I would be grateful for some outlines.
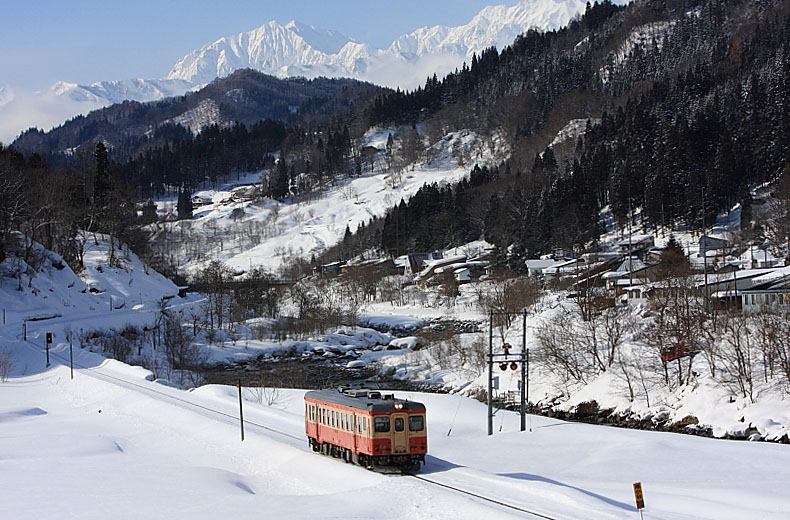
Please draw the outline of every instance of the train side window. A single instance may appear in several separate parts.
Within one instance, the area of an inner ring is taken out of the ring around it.
[[[409,430],[414,432],[418,431],[422,431],[424,428],[424,423],[423,416],[418,415],[409,416]]]
[[[403,418],[399,417],[394,419],[394,429],[399,432],[404,430],[404,422]]]
[[[367,431],[368,429],[368,421],[367,417],[363,417],[363,427],[364,431]]]
[[[390,422],[389,417],[383,416],[374,417],[374,428],[376,432],[390,432]]]

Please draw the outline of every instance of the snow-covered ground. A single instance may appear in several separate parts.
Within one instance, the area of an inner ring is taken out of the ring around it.
[[[514,518],[527,516],[514,510],[407,477],[386,477],[309,452],[303,430],[303,391],[279,389],[262,400],[258,389],[244,388],[246,441],[239,442],[237,389],[209,385],[186,391],[170,386],[145,369],[106,359],[74,343],[75,377],[70,379],[68,331],[152,324],[164,300],[173,312],[201,305],[198,298],[184,299],[175,296],[177,288],[123,249],[119,267],[107,266],[108,240],[99,236],[86,242],[85,269],[78,278],[58,257],[36,247],[36,276],[27,275],[27,266],[10,257],[0,267],[0,299],[6,317],[0,332],[0,453],[3,518],[215,518],[259,518],[261,513],[274,518]],[[461,395],[401,394],[427,403],[430,454],[421,473],[429,479],[554,518],[634,518],[632,482],[642,482],[649,518],[788,518],[790,503],[782,490],[790,476],[790,452],[783,444],[730,441],[566,422],[530,415],[528,432],[520,432],[518,415],[498,410],[494,422],[495,436],[486,436],[486,406]],[[302,342],[228,341],[209,346],[213,361],[229,361],[286,348],[304,352],[365,351],[347,363],[379,363],[398,376],[464,389],[481,380],[475,372],[438,368],[429,349],[416,350],[416,338],[399,338],[361,327],[345,328]],[[693,392],[654,396],[677,418],[690,414],[722,431],[754,423],[766,433],[780,435],[790,423],[787,401],[732,402],[701,378]],[[452,307],[427,306],[428,298],[408,301],[404,307],[381,302],[361,309],[361,322],[412,327],[427,319],[480,320],[472,286],[466,285]],[[655,413],[625,399],[608,373],[564,402],[566,409],[593,397],[604,407],[630,407],[641,413]],[[531,373],[530,395],[538,398],[552,393],[551,381],[538,371]],[[53,331],[52,367],[45,367],[44,337]],[[515,380],[501,376],[501,391],[515,387]],[[463,334],[462,342],[472,342],[479,334]],[[23,341],[22,321],[27,320],[27,342]],[[398,351],[381,350],[386,343],[403,349]],[[544,313],[559,312],[557,305],[545,307]],[[507,333],[520,337],[517,325]]]
[[[240,443],[237,394],[234,387],[210,386],[184,392],[146,380],[146,373],[125,365],[91,358],[84,351],[77,354],[78,369],[71,381],[63,343],[57,344],[53,368],[45,369],[40,337],[27,345],[4,327],[3,340],[17,361],[9,379],[0,384],[0,485],[3,491],[3,517],[11,519],[112,518],[285,518],[521,518],[530,516],[407,477],[384,476],[310,452],[303,431],[303,390],[280,390],[273,405],[258,404],[251,389],[244,390],[245,441]],[[530,431],[520,432],[518,415],[500,410],[495,419],[495,436],[487,437],[485,405],[454,395],[404,394],[428,405],[429,455],[421,473],[433,480],[555,518],[635,518],[632,483],[641,481],[646,496],[646,518],[781,519],[790,514],[790,503],[783,491],[790,476],[790,451],[782,445],[712,440],[674,434],[634,431],[530,416]]]

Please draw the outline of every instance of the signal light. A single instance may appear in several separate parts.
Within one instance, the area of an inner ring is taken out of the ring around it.
[[[507,363],[501,363],[500,365],[500,369],[503,371],[507,370]]]
[[[510,365],[511,370],[517,370],[518,366],[519,365],[515,362],[512,362]]]

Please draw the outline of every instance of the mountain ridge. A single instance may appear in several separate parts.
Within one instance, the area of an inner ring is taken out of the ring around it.
[[[406,89],[416,88],[429,76],[448,73],[488,47],[509,45],[518,34],[532,28],[544,30],[557,29],[585,10],[586,4],[583,0],[525,0],[512,6],[486,6],[467,24],[455,27],[437,26],[419,28],[394,40],[387,49],[379,49],[332,30],[322,29],[293,20],[284,25],[274,21],[267,22],[253,30],[223,37],[189,53],[178,60],[164,78],[155,80],[139,79],[97,81],[89,85],[61,82],[37,93],[16,93],[7,86],[0,108],[0,140],[11,141],[23,130],[31,127],[52,128],[70,117],[126,100],[144,102],[179,96],[202,87],[217,78],[226,76],[239,69],[249,68],[280,77],[348,77],[381,85]],[[622,5],[627,0],[616,0]]]

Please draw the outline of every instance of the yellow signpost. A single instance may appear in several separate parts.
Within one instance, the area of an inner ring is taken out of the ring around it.
[[[642,489],[641,482],[637,482],[633,484],[634,495],[636,502],[636,506],[640,514],[640,518],[643,518],[642,514],[642,510],[645,506],[643,493]]]

